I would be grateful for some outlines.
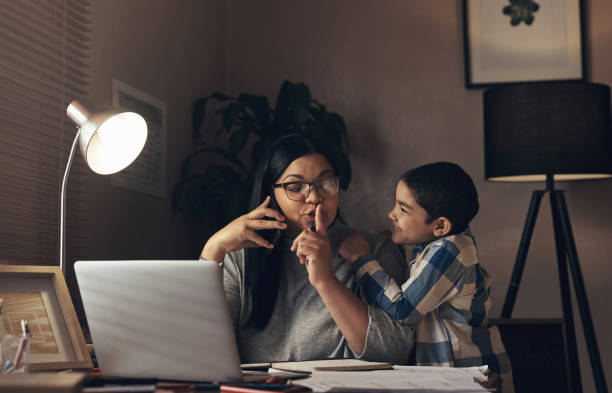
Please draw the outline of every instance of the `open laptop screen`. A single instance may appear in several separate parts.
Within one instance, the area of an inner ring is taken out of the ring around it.
[[[213,262],[174,260],[151,260],[147,261],[76,261],[75,266],[76,276],[100,369],[104,375],[198,381],[224,381],[241,379],[239,357],[233,328],[222,284],[222,273],[218,264]]]

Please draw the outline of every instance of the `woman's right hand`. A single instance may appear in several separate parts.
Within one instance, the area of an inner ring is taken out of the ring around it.
[[[207,241],[201,253],[201,257],[208,260],[214,260],[218,262],[222,262],[226,253],[243,248],[258,247],[273,248],[273,245],[256,233],[256,230],[271,229],[278,229],[282,230],[286,229],[285,217],[278,211],[268,207],[271,200],[269,195],[261,205],[252,211],[235,219],[217,232]],[[272,220],[265,220],[264,217],[274,218]]]

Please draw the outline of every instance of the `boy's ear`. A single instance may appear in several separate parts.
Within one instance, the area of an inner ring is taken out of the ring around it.
[[[438,217],[440,218],[436,219],[436,223],[434,229],[434,236],[438,238],[445,236],[452,231],[452,223],[445,217]]]

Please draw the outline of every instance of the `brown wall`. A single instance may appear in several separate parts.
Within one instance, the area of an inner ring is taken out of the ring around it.
[[[354,179],[349,192],[342,196],[341,207],[345,216],[354,226],[377,231],[388,228],[387,212],[390,208],[396,179],[407,169],[427,162],[445,160],[457,162],[473,176],[480,193],[481,210],[472,227],[478,242],[481,259],[494,280],[492,316],[499,316],[509,281],[532,190],[543,188],[542,184],[505,184],[484,182],[483,160],[482,89],[465,90],[461,1],[373,1],[285,0],[253,2],[230,0],[228,11],[228,46],[227,81],[230,92],[251,91],[269,95],[273,101],[282,80],[303,81],[310,86],[313,96],[344,117],[349,130]],[[609,279],[612,275],[612,211],[607,204],[612,196],[612,180],[558,184],[567,191],[567,201],[602,358],[610,385],[612,381],[612,338],[608,333],[612,328],[608,302],[612,294]],[[561,317],[561,309],[549,204],[546,199],[541,208],[513,317]],[[589,0],[587,4],[587,34],[591,81],[612,85],[612,5],[607,0]],[[583,335],[580,329],[578,334],[585,391],[593,390],[590,364],[584,350]]]
[[[171,214],[169,197],[181,160],[191,148],[190,113],[193,100],[214,90],[267,94],[272,102],[283,79],[307,82],[315,98],[343,116],[349,129],[354,179],[349,192],[341,196],[343,213],[353,226],[380,232],[388,227],[386,214],[391,205],[395,181],[404,170],[430,161],[447,160],[459,163],[473,176],[480,193],[481,210],[472,227],[478,241],[481,259],[494,280],[492,316],[499,316],[510,276],[532,190],[544,187],[540,184],[505,184],[484,182],[483,155],[482,90],[464,89],[461,1],[274,0],[242,1],[97,0],[93,2],[93,99],[108,105],[111,101],[111,78],[117,78],[166,102],[168,110],[167,149],[167,198],[161,199],[111,186],[108,178],[91,174],[88,178],[90,194],[90,245],[88,258],[187,258],[197,255],[203,233],[210,230],[181,215]],[[567,191],[567,200],[608,384],[612,384],[612,320],[607,303],[612,294],[608,281],[612,274],[612,212],[607,205],[612,195],[612,180],[558,184]],[[550,211],[546,200],[541,209],[515,309],[514,317],[559,317],[561,312]],[[612,3],[606,0],[586,0],[589,80],[612,85]],[[594,391],[581,329],[578,333],[585,391]]]
[[[100,105],[111,105],[113,77],[149,94],[167,105],[167,138],[166,197],[160,198],[110,185],[110,178],[89,173],[89,231],[90,245],[86,259],[108,258],[113,259],[155,258],[159,259],[190,258],[197,255],[202,232],[197,223],[183,215],[171,212],[172,187],[177,179],[182,160],[193,148],[191,137],[191,107],[196,98],[213,89],[223,90],[225,77],[225,7],[223,1],[208,1],[186,0],[175,2],[164,0],[105,0],[93,2],[92,13],[93,24],[91,37],[93,43],[92,58],[93,100]]]

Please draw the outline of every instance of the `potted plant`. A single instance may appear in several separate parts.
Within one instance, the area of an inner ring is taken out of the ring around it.
[[[197,217],[212,214],[216,225],[222,225],[246,212],[255,168],[266,146],[284,134],[295,132],[304,132],[330,147],[338,166],[342,189],[347,189],[351,179],[351,168],[348,156],[349,143],[345,125],[341,116],[327,110],[325,106],[311,98],[310,89],[303,83],[283,81],[274,108],[270,106],[265,96],[242,93],[236,98],[217,92],[195,101],[192,116],[193,136],[197,146],[194,152],[187,156],[182,165],[180,178],[173,190],[172,203],[174,211],[186,211]],[[205,130],[202,130],[208,104],[212,99],[224,105],[215,112],[221,117],[221,125],[215,136],[228,133],[227,146],[208,146],[205,142]],[[196,158],[202,158],[207,155],[204,167],[194,164]],[[244,163],[246,147],[252,147],[248,163]]]

